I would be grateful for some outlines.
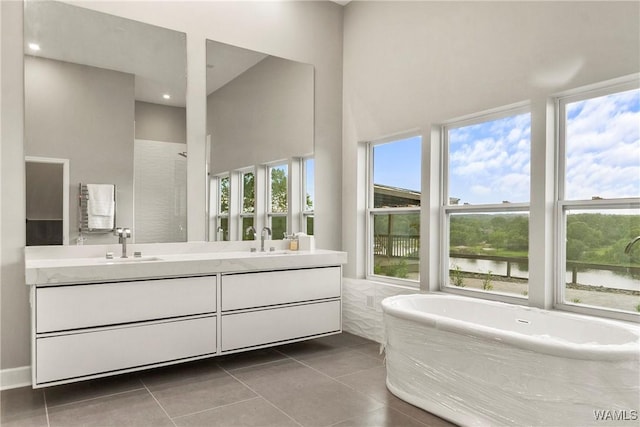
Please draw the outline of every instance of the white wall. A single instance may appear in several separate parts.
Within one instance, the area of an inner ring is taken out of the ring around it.
[[[438,286],[438,232],[439,144],[431,142],[432,126],[468,114],[527,100],[532,102],[531,228],[537,230],[530,238],[530,305],[548,307],[551,303],[551,261],[553,186],[553,141],[547,138],[547,98],[560,91],[638,72],[640,61],[640,2],[352,2],[345,8],[344,41],[343,213],[342,217],[343,247],[349,254],[349,263],[344,272],[350,278],[364,278],[364,202],[360,188],[364,183],[359,175],[364,165],[358,165],[358,143],[413,129],[419,129],[423,136],[423,164],[428,168],[423,173],[423,218],[421,276],[423,290],[432,290]],[[358,306],[350,309],[363,312],[367,295],[373,295],[379,285],[371,284],[371,288],[350,285],[346,282],[345,291]],[[366,329],[376,330],[371,325],[353,331],[367,335]],[[352,317],[348,309],[344,316],[348,319]]]
[[[93,1],[76,3],[81,6],[187,33],[188,74],[187,81],[188,205],[188,236],[190,240],[205,240],[205,170],[206,104],[206,38],[314,65],[315,72],[315,153],[317,177],[316,182],[316,236],[318,248],[340,249],[341,183],[340,159],[341,155],[342,37],[342,6],[324,1],[296,2],[169,2]],[[22,1],[2,1],[1,51],[2,71],[2,156],[2,217],[2,255],[1,318],[2,327],[0,368],[5,369],[24,366],[30,364],[29,341],[30,324],[27,288],[24,284],[24,247],[25,237],[23,124],[22,29]]]
[[[312,66],[269,56],[208,96],[207,101],[208,131],[211,135],[211,173],[216,174],[246,167],[297,157],[302,157],[313,153],[314,83]]]

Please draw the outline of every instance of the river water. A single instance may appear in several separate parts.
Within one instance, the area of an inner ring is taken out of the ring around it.
[[[630,274],[626,274],[604,270],[578,270],[577,281],[579,284],[596,286],[602,286],[610,288],[640,291],[640,280],[634,277]],[[507,263],[502,261],[480,260],[461,258],[450,258],[450,266],[459,266],[462,271],[481,273],[486,273],[490,271],[495,275],[506,275],[507,269]],[[528,279],[528,271],[527,266],[511,262],[511,276],[517,278]],[[566,271],[566,280],[571,281],[571,271]]]

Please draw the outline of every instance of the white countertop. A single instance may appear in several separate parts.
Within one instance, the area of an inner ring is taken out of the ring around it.
[[[197,276],[221,273],[231,273],[340,265],[347,262],[347,254],[343,252],[317,249],[313,251],[293,251],[283,250],[280,243],[273,252],[250,252],[248,244],[228,246],[213,243],[192,245],[184,243],[173,247],[177,253],[167,253],[168,247],[163,244],[149,245],[131,245],[129,254],[144,246],[143,257],[138,259],[132,257],[125,259],[118,258],[120,253],[116,248],[114,258],[109,260],[103,256],[94,256],[103,249],[113,249],[113,246],[89,247],[86,251],[75,247],[26,250],[25,273],[27,285],[44,286],[121,281],[160,278]]]

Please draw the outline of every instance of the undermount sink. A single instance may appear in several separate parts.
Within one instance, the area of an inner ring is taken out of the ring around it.
[[[269,250],[262,252],[258,251],[254,252],[251,252],[251,255],[257,256],[276,255],[287,255],[292,254],[295,252],[288,250],[278,250],[270,251]]]
[[[161,261],[162,258],[154,256],[144,256],[142,257],[131,257],[125,258],[115,257],[112,259],[103,259],[107,264],[112,263],[116,264],[123,263],[149,262],[152,261]]]

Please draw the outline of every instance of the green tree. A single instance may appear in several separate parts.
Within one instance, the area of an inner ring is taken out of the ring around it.
[[[271,168],[271,208],[272,212],[287,212],[288,207],[287,192],[287,173],[285,168]]]
[[[287,177],[284,171],[279,169],[272,169],[272,191],[273,199],[278,201],[274,208],[274,212],[279,212],[286,211],[287,207]],[[243,185],[244,185],[244,193],[243,208],[244,212],[254,212],[255,208],[255,177],[253,173],[245,173]],[[306,193],[306,202],[307,210],[313,210],[313,201],[310,195]]]
[[[524,251],[528,250],[529,220],[527,216],[521,215],[513,215],[507,222],[506,230],[508,237],[506,243],[506,248],[515,251]]]
[[[229,188],[229,177],[223,177],[220,181],[220,213],[229,213],[229,199],[230,195]]]
[[[255,212],[255,178],[253,173],[245,173],[243,176],[243,212]]]

